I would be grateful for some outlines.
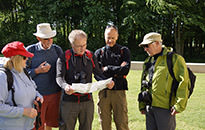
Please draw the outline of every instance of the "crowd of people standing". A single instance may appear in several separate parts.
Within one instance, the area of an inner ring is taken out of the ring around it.
[[[131,56],[129,48],[117,43],[119,35],[118,28],[113,24],[108,24],[105,29],[104,36],[105,42],[105,46],[96,50],[94,53],[87,49],[87,34],[82,30],[75,29],[71,31],[68,38],[72,47],[64,52],[57,43],[53,44],[53,39],[56,35],[56,30],[53,31],[49,23],[41,23],[37,25],[37,31],[33,34],[39,42],[30,45],[25,48],[23,43],[18,41],[9,43],[1,50],[2,54],[9,59],[3,66],[4,70],[0,72],[0,130],[32,130],[50,130],[54,127],[59,127],[60,130],[74,130],[77,120],[79,121],[79,130],[92,130],[92,124],[94,116],[94,103],[92,93],[78,93],[72,88],[72,84],[83,84],[92,83],[92,73],[97,81],[104,80],[112,78],[111,82],[107,83],[105,89],[100,90],[98,94],[99,100],[97,104],[99,117],[102,130],[112,130],[112,116],[117,130],[129,130],[128,121],[128,113],[126,93],[128,89],[128,82],[126,78],[129,72],[131,63]],[[139,106],[140,113],[145,114],[146,120],[146,130],[175,130],[176,126],[175,115],[185,110],[188,98],[188,87],[190,83],[184,58],[180,55],[174,54],[173,59],[173,66],[174,74],[179,84],[176,95],[172,95],[172,103],[169,102],[169,96],[171,89],[173,79],[169,73],[166,63],[166,57],[168,52],[173,52],[172,48],[166,47],[162,44],[161,34],[154,32],[150,32],[144,36],[143,40],[139,45],[147,52],[148,56],[144,63],[141,79],[141,90],[138,96]],[[9,89],[8,72],[11,72],[13,80],[11,90]],[[39,113],[40,125],[36,120]],[[37,106],[35,110],[34,106]]]

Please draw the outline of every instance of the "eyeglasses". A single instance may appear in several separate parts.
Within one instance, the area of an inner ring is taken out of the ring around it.
[[[149,44],[144,45],[141,47],[145,48],[148,48],[149,46]]]
[[[87,44],[81,45],[75,45],[75,44],[73,45],[77,48],[82,48],[87,46]]]

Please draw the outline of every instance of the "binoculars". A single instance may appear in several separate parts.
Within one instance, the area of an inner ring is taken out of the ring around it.
[[[81,71],[82,72],[75,72],[74,74],[74,78],[77,83],[86,83],[86,78],[87,76],[85,72]]]

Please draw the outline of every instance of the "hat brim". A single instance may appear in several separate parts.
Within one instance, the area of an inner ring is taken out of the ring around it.
[[[153,42],[154,41],[148,40],[144,41],[139,44],[139,47],[142,47],[143,45],[147,45]]]
[[[33,35],[34,35],[41,38],[45,38],[45,39],[47,38],[51,38],[56,36],[56,30],[51,31],[49,34],[38,33],[37,31],[37,33],[33,33]]]
[[[33,57],[34,55],[34,54],[27,51],[23,51],[25,52],[20,53],[22,52],[19,52],[19,56],[20,55],[27,57]]]

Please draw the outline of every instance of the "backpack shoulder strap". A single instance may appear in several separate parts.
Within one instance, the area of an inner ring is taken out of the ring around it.
[[[12,73],[8,68],[2,67],[1,66],[0,70],[5,72],[5,73],[7,76],[8,92],[9,91],[11,90],[12,92],[12,101],[15,107],[16,105],[17,107],[17,105],[14,99],[14,93],[15,91],[13,87],[12,88],[13,84],[13,77]]]
[[[167,55],[167,62],[168,70],[173,79],[176,80],[175,75],[174,77],[173,66],[172,60],[173,54],[175,52],[168,52]]]
[[[86,49],[85,53],[86,51],[86,55],[90,60],[92,58],[93,54],[91,53],[92,52]]]
[[[72,55],[71,50],[69,49],[65,51],[65,55],[66,63],[66,68],[68,71],[69,67],[69,61]]]
[[[173,93],[176,95],[176,91],[178,87],[179,83],[176,79],[174,75],[173,68],[173,64],[172,59],[174,52],[168,52],[167,55],[167,64],[168,70],[173,79],[172,86],[171,87],[171,91],[169,99],[169,103],[171,106],[171,101]]]
[[[93,58],[93,56],[92,52],[86,49],[86,51],[85,52],[87,57],[91,60],[93,67],[94,69],[95,67],[95,66],[92,56]]]
[[[13,85],[13,77],[11,71],[9,69],[2,67],[0,69],[1,71],[6,72],[4,73],[8,76],[7,77],[8,91],[10,91]]]

